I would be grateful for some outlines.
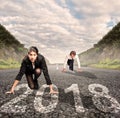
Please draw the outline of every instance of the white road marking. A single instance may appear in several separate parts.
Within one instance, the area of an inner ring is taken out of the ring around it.
[[[94,94],[93,98],[92,99],[95,106],[100,110],[104,112],[109,112],[118,113],[120,110],[120,105],[117,100],[108,94],[109,92],[108,88],[100,84],[92,84],[88,86],[89,91]],[[105,103],[105,99],[104,101],[105,97],[109,102],[110,100],[111,105],[107,105],[107,103]],[[95,88],[100,88],[103,90],[101,91],[100,92],[95,90]],[[104,99],[102,99],[103,97]]]

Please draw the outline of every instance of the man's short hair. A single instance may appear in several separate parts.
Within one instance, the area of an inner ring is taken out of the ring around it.
[[[70,55],[74,54],[72,55],[76,55],[76,51],[72,51],[71,50]]]

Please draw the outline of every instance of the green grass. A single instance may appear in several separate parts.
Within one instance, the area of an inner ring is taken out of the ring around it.
[[[103,60],[96,64],[93,64],[90,66],[100,68],[115,69],[120,69],[120,60],[116,59],[116,60],[105,59],[107,60]]]
[[[1,58],[0,63],[0,69],[6,69],[15,68],[19,68],[20,67],[20,63],[11,59],[6,60],[2,60]]]

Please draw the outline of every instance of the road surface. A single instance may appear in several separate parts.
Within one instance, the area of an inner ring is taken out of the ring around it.
[[[0,118],[120,118],[120,72],[119,70],[115,70],[97,69],[93,68],[83,67],[81,72],[73,72],[69,71],[65,73],[61,72],[62,68],[62,66],[51,65],[49,66],[48,67],[50,76],[55,90],[58,90],[59,94],[55,95],[49,95],[49,88],[46,84],[43,73],[40,77],[39,80],[40,89],[38,90],[31,90],[28,88],[25,76],[24,76],[19,84],[16,88],[15,94],[7,94],[7,95],[4,93],[10,89],[17,74],[19,70],[18,69],[0,70]]]

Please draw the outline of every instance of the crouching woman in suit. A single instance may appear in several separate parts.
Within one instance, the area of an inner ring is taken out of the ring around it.
[[[49,85],[50,89],[50,94],[58,93],[58,92],[53,90],[53,88],[51,80],[49,75],[47,66],[45,61],[44,56],[43,57],[40,53],[39,55],[38,49],[34,46],[33,46],[29,48],[28,53],[23,60],[21,64],[20,70],[16,77],[14,82],[10,90],[11,91],[5,92],[8,93],[14,93],[14,90],[15,88],[18,84],[22,78],[22,77],[25,73],[26,77],[27,80],[28,84],[28,85],[30,89],[39,89],[38,79],[42,72],[43,72],[47,85]]]

